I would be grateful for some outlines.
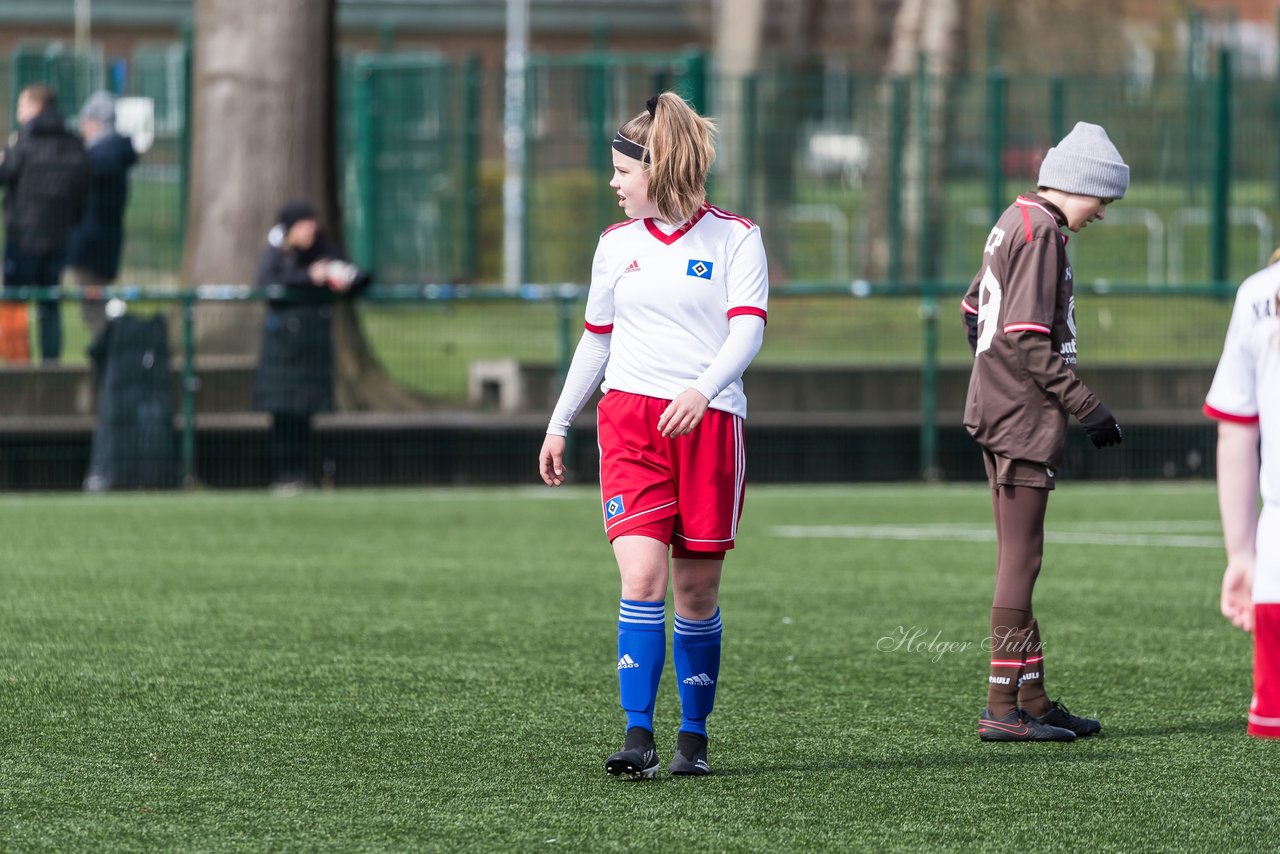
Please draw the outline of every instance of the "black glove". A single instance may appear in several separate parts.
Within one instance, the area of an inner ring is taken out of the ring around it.
[[[968,342],[972,352],[976,355],[977,342],[978,338],[978,314],[964,311],[964,321],[967,328],[967,334]]]
[[[1123,436],[1121,428],[1110,411],[1100,402],[1094,409],[1079,419],[1096,449],[1122,443]]]

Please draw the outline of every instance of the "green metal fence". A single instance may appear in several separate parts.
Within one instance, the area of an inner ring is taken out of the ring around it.
[[[526,281],[576,281],[588,267],[596,233],[620,215],[609,187],[609,134],[656,90],[674,87],[722,119],[721,158],[710,185],[714,200],[761,222],[779,287],[791,282],[958,282],[971,276],[975,246],[1014,193],[1032,186],[1042,153],[1080,119],[1105,125],[1133,169],[1130,194],[1110,211],[1110,223],[1074,241],[1078,273],[1086,279],[1163,285],[1212,281],[1230,285],[1261,265],[1273,247],[1280,215],[1280,151],[1273,143],[1280,121],[1276,81],[1232,76],[1227,53],[1208,73],[1122,77],[1007,76],[998,70],[943,80],[925,72],[890,81],[851,73],[776,70],[736,79],[716,74],[699,53],[626,55],[592,53],[535,59],[529,66]],[[349,247],[385,281],[495,283],[501,274],[501,80],[498,72],[433,54],[365,54],[343,58],[338,79],[339,176]],[[36,79],[64,89],[63,104],[72,116],[89,91],[108,84],[155,101],[157,141],[135,174],[125,258],[127,279],[144,284],[174,283],[179,268],[186,150],[188,50],[180,44],[140,46],[119,76],[101,55],[77,56],[57,47],[33,46],[16,51],[6,63],[4,122],[11,122],[13,94]],[[942,133],[932,149],[911,146],[919,130]],[[921,106],[943,87],[945,110],[933,114]],[[915,171],[938,177],[937,187],[910,180]]]
[[[958,308],[959,288],[940,288],[933,299],[896,287],[794,286],[773,296],[765,347],[747,375],[749,464],[756,480],[879,480],[922,477],[967,481],[982,476],[976,449],[959,426],[970,361]],[[528,287],[519,296],[465,286],[386,286],[369,294],[360,305],[361,322],[387,374],[419,401],[412,411],[345,411],[317,416],[316,476],[331,484],[529,482],[538,443],[581,328],[583,286]],[[1115,452],[1099,453],[1076,430],[1069,445],[1067,477],[1203,477],[1213,475],[1213,426],[1199,413],[1231,307],[1208,284],[1171,294],[1136,285],[1099,292],[1083,285],[1077,293],[1082,375],[1113,409],[1126,428],[1126,444]],[[160,311],[171,317],[176,441],[185,483],[218,487],[264,486],[270,480],[269,417],[250,404],[256,358],[202,355],[193,322],[196,313],[260,301],[264,294],[237,285],[190,290],[117,288],[139,314]],[[83,475],[96,422],[92,405],[94,377],[83,364],[0,369],[0,488],[77,488]],[[589,483],[596,467],[591,407],[580,417],[572,444],[572,469]],[[64,308],[69,331],[79,325],[70,300]]]
[[[1131,166],[1130,195],[1070,245],[1077,281],[1082,372],[1132,430],[1120,454],[1092,455],[1073,438],[1072,468],[1090,476],[1202,476],[1212,470],[1212,429],[1197,413],[1226,325],[1233,285],[1265,263],[1280,219],[1280,155],[1271,143],[1280,122],[1275,81],[1237,78],[1227,58],[1194,76],[1007,77],[996,71],[942,81],[927,72],[890,80],[836,71],[765,71],[741,79],[721,76],[696,52],[631,56],[599,53],[534,60],[529,69],[526,280],[535,284],[508,295],[495,286],[501,271],[501,78],[478,64],[429,54],[375,54],[344,57],[338,77],[339,176],[349,248],[380,280],[359,310],[365,336],[388,375],[421,399],[417,413],[343,413],[324,423],[330,454],[344,459],[338,482],[449,481],[522,479],[580,325],[580,301],[598,231],[621,215],[609,187],[609,135],[657,89],[675,88],[722,120],[721,158],[711,182],[712,200],[760,221],[773,269],[773,298],[765,348],[748,378],[756,470],[766,479],[877,479],[906,476],[977,477],[981,471],[959,424],[958,396],[968,361],[956,306],[994,217],[1016,192],[1032,187],[1042,152],[1080,119],[1104,124]],[[66,80],[79,98],[79,77],[156,100],[157,142],[134,175],[121,294],[174,315],[177,336],[184,306],[229,299],[177,294],[186,170],[189,52],[181,44],[140,47],[122,76],[97,55],[76,65],[58,51],[23,53],[0,65],[0,94],[35,80]],[[257,484],[262,429],[243,398],[252,363],[231,365],[240,399],[190,436],[192,479],[213,485]],[[89,427],[84,412],[59,452],[32,439],[23,460],[79,459]],[[83,371],[86,338],[69,301],[66,372]],[[0,485],[66,485],[70,476],[43,481],[0,472]],[[944,141],[934,149],[912,147],[917,133],[933,127]],[[473,462],[450,468],[439,461],[443,447]],[[576,462],[589,469],[592,443],[582,434]],[[15,424],[0,417],[0,438],[13,447]],[[178,367],[202,362],[194,341],[174,338],[194,353]],[[945,110],[929,112],[930,95],[942,87]],[[394,453],[429,462],[396,467]],[[938,176],[936,183],[911,182],[912,173]]]

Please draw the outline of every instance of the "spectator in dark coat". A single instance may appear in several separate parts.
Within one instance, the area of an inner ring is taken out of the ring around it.
[[[124,215],[128,194],[128,172],[137,163],[138,157],[131,140],[116,131],[115,99],[110,93],[99,91],[90,96],[81,109],[80,119],[91,167],[91,178],[86,213],[71,236],[67,261],[71,278],[82,290],[82,313],[87,326],[95,338],[106,324],[105,304],[101,297],[101,288],[113,282],[118,276],[124,235]]]
[[[259,367],[254,381],[252,408],[273,414],[270,441],[274,486],[295,488],[315,482],[311,473],[313,414],[333,410],[333,354],[331,328],[334,301],[341,296],[356,293],[367,285],[370,277],[346,262],[337,246],[319,229],[314,209],[306,202],[292,201],[282,208],[259,261],[258,284],[267,291],[268,309],[263,332]]]
[[[4,268],[4,286],[57,286],[60,282],[69,235],[84,213],[89,183],[89,160],[79,136],[67,129],[52,90],[41,84],[25,87],[18,97],[17,116],[19,127],[16,137],[0,157],[0,186],[5,187],[4,214],[6,233]],[[62,332],[59,303],[55,298],[38,302],[41,356],[44,362],[56,362],[61,356]],[[26,342],[13,342],[26,351]]]

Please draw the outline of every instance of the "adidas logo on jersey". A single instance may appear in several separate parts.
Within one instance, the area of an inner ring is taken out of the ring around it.
[[[633,259],[631,263],[625,268],[623,272],[624,274],[636,272],[640,272],[641,268],[638,262],[638,259]]]
[[[617,666],[617,670],[636,668],[640,666],[629,654],[624,654],[618,661]]]
[[[698,675],[689,677],[682,680],[683,684],[694,686],[709,686],[715,684],[713,680],[705,672]]]

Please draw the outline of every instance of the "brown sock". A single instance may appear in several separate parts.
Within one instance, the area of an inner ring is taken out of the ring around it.
[[[987,707],[994,718],[999,718],[1008,714],[1016,708],[1018,697],[1018,684],[1023,668],[1023,661],[1027,653],[1027,641],[1030,628],[1031,612],[1019,609],[992,607],[991,612],[991,662],[988,689]]]
[[[1027,640],[1024,669],[1017,692],[1018,705],[1035,718],[1042,716],[1050,711],[1050,703],[1044,685],[1043,646],[1038,627],[1038,622],[1032,617]]]

